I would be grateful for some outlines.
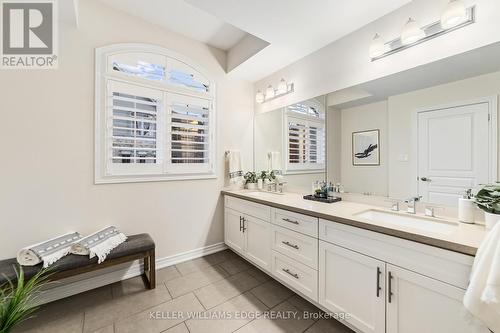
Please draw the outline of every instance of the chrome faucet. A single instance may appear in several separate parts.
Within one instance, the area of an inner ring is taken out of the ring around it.
[[[415,196],[417,197],[412,197],[404,201],[407,203],[407,213],[412,214],[416,214],[416,202],[421,201],[419,200],[423,197],[419,196]]]
[[[283,181],[279,181],[281,182],[277,182],[277,190],[279,193],[283,193],[283,188],[286,183],[287,185],[287,182]]]

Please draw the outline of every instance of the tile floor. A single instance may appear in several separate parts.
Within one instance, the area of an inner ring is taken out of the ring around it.
[[[345,333],[353,332],[334,319],[311,319],[313,313],[318,314],[322,312],[316,307],[280,284],[229,250],[227,250],[165,268],[157,271],[157,288],[153,290],[146,290],[140,277],[134,278],[80,294],[42,306],[35,317],[23,323],[15,332],[38,333],[123,333],[127,332],[140,333],[167,333],[282,332],[322,332]]]

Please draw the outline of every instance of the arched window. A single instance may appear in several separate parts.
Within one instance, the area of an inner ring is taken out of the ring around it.
[[[116,44],[96,49],[95,160],[95,183],[104,183],[209,178],[215,177],[215,85],[203,72],[200,68],[187,59],[166,49],[157,46],[142,44]]]

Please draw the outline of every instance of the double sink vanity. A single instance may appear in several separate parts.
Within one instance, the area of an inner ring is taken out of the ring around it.
[[[346,325],[360,332],[452,332],[456,333],[477,332],[477,328],[470,325],[464,314],[462,299],[466,289],[475,254],[486,233],[483,226],[462,224],[452,219],[435,218],[392,211],[387,208],[347,200],[331,204],[304,200],[301,195],[293,193],[276,194],[263,192],[241,190],[237,191],[224,191],[225,215],[225,242],[231,249],[274,278],[329,313],[344,313]]]

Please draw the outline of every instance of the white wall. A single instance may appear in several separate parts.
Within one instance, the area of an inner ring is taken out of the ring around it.
[[[388,97],[389,148],[389,196],[396,198],[405,198],[415,195],[413,188],[414,188],[415,181],[412,175],[416,166],[416,162],[412,157],[412,114],[418,109],[486,97],[497,96],[500,94],[500,72],[498,72],[454,82],[395,96]],[[408,155],[408,161],[404,161],[399,157],[403,155]]]
[[[0,150],[2,154],[0,181],[0,259],[13,257],[20,247],[72,230],[86,234],[112,223],[127,234],[149,232],[157,244],[157,258],[164,257],[223,241],[223,213],[220,192],[225,180],[223,154],[229,147],[243,151],[243,163],[246,169],[252,168],[253,130],[253,86],[248,82],[229,78],[223,70],[226,60],[223,52],[109,8],[93,0],[79,1],[79,29],[63,24],[59,28],[60,35],[59,70],[3,70],[0,76],[2,129],[0,133]],[[217,147],[218,179],[208,180],[101,185],[94,185],[94,49],[104,45],[124,42],[136,42],[157,44],[187,56],[204,68],[217,82]]]
[[[363,193],[368,192],[373,195],[386,196],[388,192],[387,155],[388,151],[387,106],[387,101],[378,102],[341,110],[341,173],[340,180],[346,191],[354,193]],[[353,166],[352,161],[352,133],[360,131],[372,130],[375,129],[380,129],[380,166]]]
[[[374,62],[370,62],[368,51],[372,39],[375,33],[379,33],[388,40],[397,37],[400,33],[403,26],[410,16],[416,18],[423,25],[439,20],[441,14],[449,0],[415,0],[410,3],[372,23],[292,64],[256,83],[254,89],[264,89],[269,84],[276,85],[282,77],[291,82],[295,82],[295,93],[286,96],[258,106],[258,110],[270,110],[313,97],[339,90],[442,59],[500,41],[500,21],[497,16],[500,11],[500,0],[464,0],[467,5],[475,4],[477,8],[476,23]]]
[[[341,181],[341,142],[342,138],[341,123],[341,110],[331,107],[327,107],[326,130],[326,139],[327,143],[326,148],[327,180],[336,184]]]

